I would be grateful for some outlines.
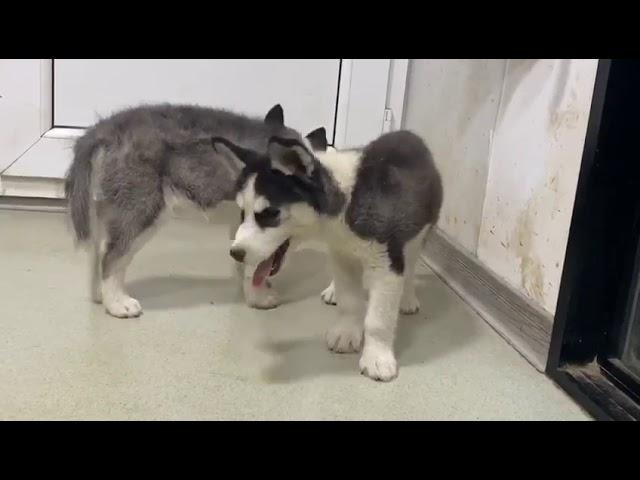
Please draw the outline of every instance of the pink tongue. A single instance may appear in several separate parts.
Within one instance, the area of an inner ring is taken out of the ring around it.
[[[267,259],[260,263],[254,272],[252,281],[254,287],[260,287],[264,282],[267,277],[271,271],[272,266],[275,255],[274,253]]]

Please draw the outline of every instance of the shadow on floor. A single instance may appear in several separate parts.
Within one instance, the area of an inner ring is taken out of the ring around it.
[[[200,305],[217,304],[244,303],[237,279],[233,277],[220,278],[194,275],[172,274],[173,275],[145,277],[128,282],[127,287],[131,295],[142,303],[143,308],[147,310],[182,309]],[[329,284],[329,276],[326,265],[326,256],[322,253],[311,249],[292,252],[287,256],[286,262],[278,276],[273,279],[273,285],[281,296],[283,304],[293,303],[319,294]]]
[[[460,303],[452,299],[456,295],[445,287],[435,275],[424,275],[419,277],[417,291],[422,307],[418,315],[400,316],[396,344],[396,351],[401,368],[431,361],[463,347],[473,340],[475,325],[463,311],[451,312],[451,307]],[[272,338],[256,346],[271,354],[275,361],[264,369],[261,376],[266,383],[288,383],[326,374],[340,374],[351,375],[358,370],[359,354],[335,354],[328,351],[322,335],[291,340],[277,340],[277,330]],[[179,309],[208,304],[242,304],[243,300],[237,281],[234,277],[220,278],[192,275],[170,275],[144,278],[129,282],[130,294],[139,299],[145,310]],[[291,253],[280,274],[273,282],[282,299],[282,305],[277,309],[264,313],[266,322],[281,309],[290,310],[282,315],[287,321],[298,316],[308,314],[328,325],[337,318],[336,308],[322,304],[318,296],[330,280],[326,256],[316,250],[302,250]],[[311,310],[303,310],[310,306],[298,303],[313,298]]]
[[[426,275],[419,279],[418,296],[423,306],[418,314],[409,316],[400,315],[396,343],[396,351],[401,371],[408,366],[422,364],[447,355],[466,346],[474,339],[476,325],[469,320],[468,314],[459,315],[449,309],[456,304],[449,296],[456,296],[451,292],[433,275]],[[260,346],[276,356],[276,362],[265,369],[262,375],[263,380],[268,383],[288,383],[327,374],[340,374],[351,375],[358,370],[359,354],[335,354],[327,350],[323,336],[289,341],[269,341]],[[336,316],[335,307],[323,305],[328,315]],[[452,328],[451,323],[457,324]]]
[[[149,277],[135,280],[129,283],[127,287],[131,295],[140,301],[144,310],[156,310],[183,309],[195,306],[209,304],[216,304],[237,303],[241,301],[241,296],[237,284],[233,278],[217,278],[202,276],[180,275]]]

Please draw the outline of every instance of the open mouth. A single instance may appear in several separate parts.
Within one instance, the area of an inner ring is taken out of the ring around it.
[[[267,277],[273,276],[277,274],[281,267],[286,253],[289,247],[290,239],[288,239],[280,245],[270,257],[260,263],[253,274],[253,284],[256,288],[263,284]]]

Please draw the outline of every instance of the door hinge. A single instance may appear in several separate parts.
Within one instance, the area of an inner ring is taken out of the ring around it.
[[[382,133],[386,133],[391,131],[392,127],[393,113],[391,109],[387,107],[384,111],[382,130]]]

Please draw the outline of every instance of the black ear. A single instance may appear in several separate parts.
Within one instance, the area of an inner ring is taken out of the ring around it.
[[[276,104],[269,110],[265,117],[264,122],[267,124],[277,126],[284,126],[284,114],[282,106],[280,104]]]
[[[211,141],[213,149],[217,152],[232,160],[237,165],[242,169],[244,166],[255,167],[261,163],[265,163],[268,162],[268,158],[252,150],[246,149],[235,144],[222,137],[212,137]]]
[[[315,165],[315,159],[313,155],[300,141],[293,139],[286,139],[278,137],[270,137],[268,148],[268,152],[271,163],[273,169],[279,170],[288,175],[294,175],[303,178],[311,177],[313,173]]]
[[[321,151],[323,152],[327,150],[328,144],[325,127],[321,127],[316,129],[309,133],[306,137],[309,141],[314,151]]]

